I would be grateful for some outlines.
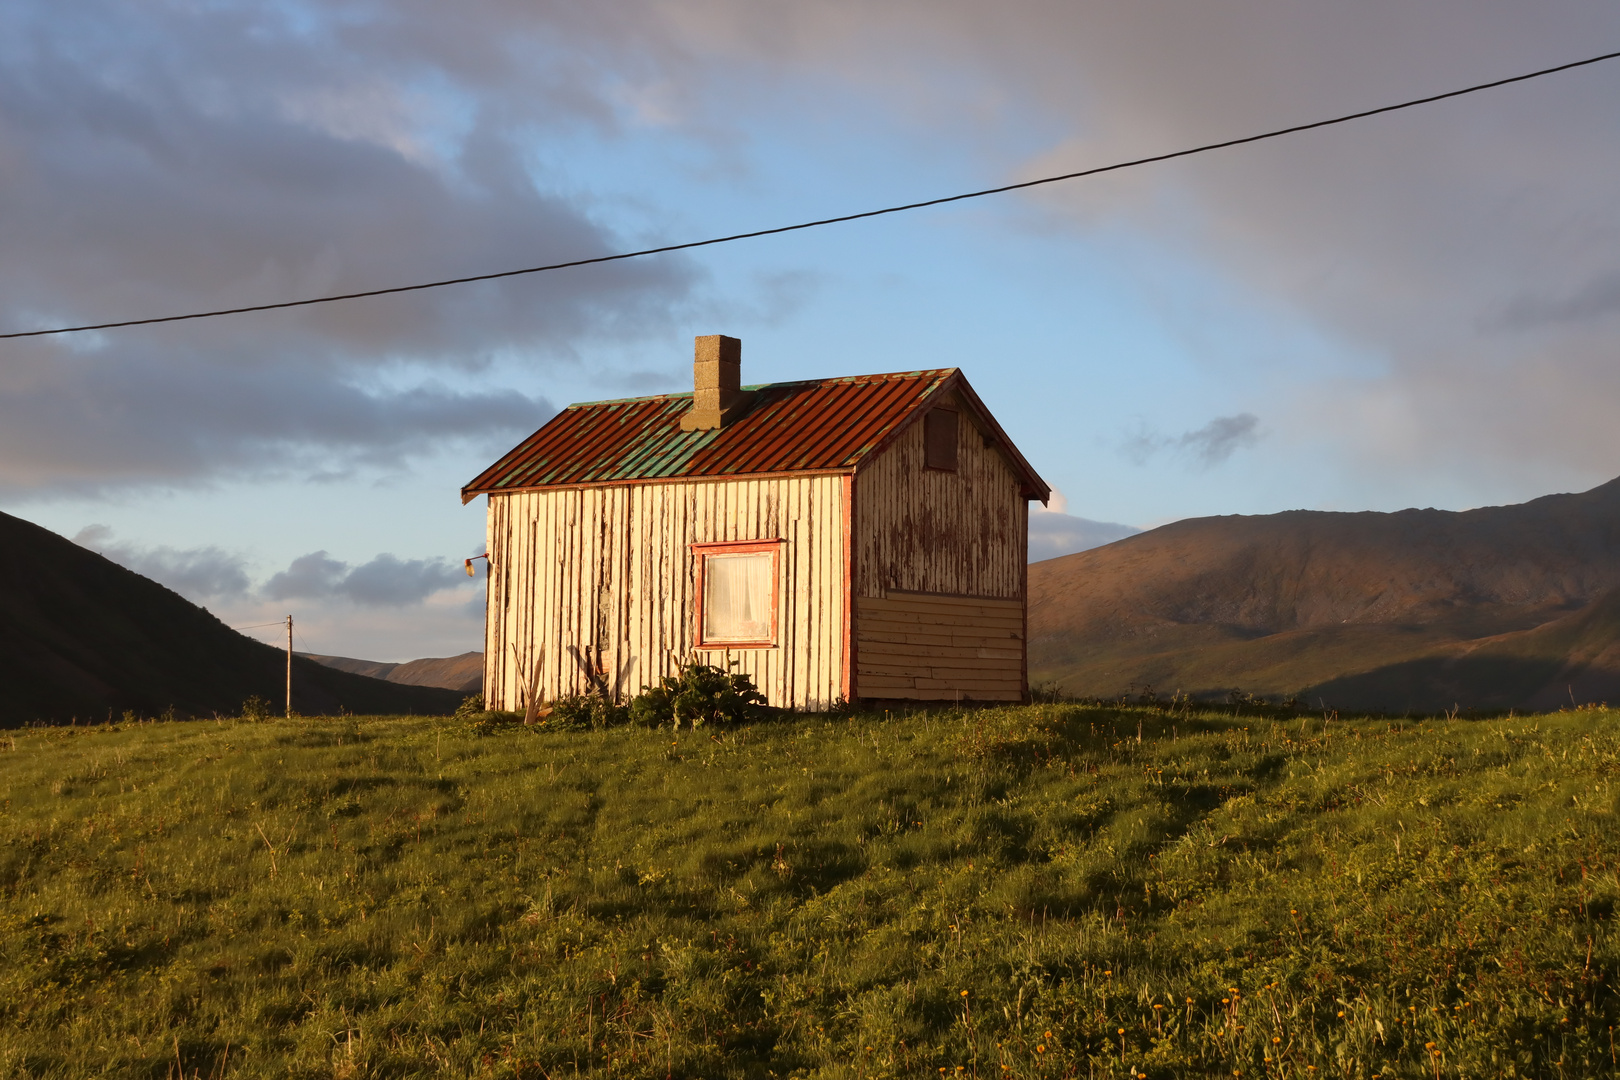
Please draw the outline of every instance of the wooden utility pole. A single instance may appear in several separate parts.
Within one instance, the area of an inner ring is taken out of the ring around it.
[[[286,718],[291,719],[292,662],[293,656],[293,617],[289,614],[286,618],[287,634],[286,698]]]

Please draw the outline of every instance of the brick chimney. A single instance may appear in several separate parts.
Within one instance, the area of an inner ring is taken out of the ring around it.
[[[741,389],[740,362],[740,339],[719,335],[708,335],[695,337],[694,378],[694,392],[692,406],[680,422],[682,431],[721,429],[745,410],[752,396]]]

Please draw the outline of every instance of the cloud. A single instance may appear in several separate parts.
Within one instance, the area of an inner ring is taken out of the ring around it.
[[[1179,440],[1179,445],[1204,466],[1209,467],[1227,460],[1235,450],[1254,445],[1258,440],[1258,418],[1252,414],[1244,413],[1232,416],[1215,418],[1202,428],[1185,434]]]
[[[1573,291],[1560,296],[1527,293],[1507,303],[1500,315],[1487,321],[1486,326],[1491,329],[1532,330],[1559,323],[1578,322],[1608,317],[1620,312],[1620,271],[1603,274],[1576,287]]]
[[[350,571],[342,583],[341,592],[359,604],[371,606],[402,606],[417,603],[438,592],[468,585],[462,565],[446,560],[401,560],[385,553]]]
[[[1101,546],[1142,531],[1129,525],[1094,521],[1069,515],[1067,497],[1054,486],[1047,505],[1031,504],[1029,520],[1029,562],[1036,562]]]
[[[265,584],[263,592],[268,599],[277,600],[315,598],[329,598],[336,593],[348,571],[348,565],[332,558],[323,550],[295,558],[287,569],[274,574]]]
[[[1501,473],[1531,459],[1609,477],[1620,454],[1620,426],[1604,422],[1620,405],[1613,355],[1620,340],[1620,204],[1611,191],[1620,163],[1611,105],[1620,89],[1620,62],[1610,62],[1413,110],[1027,193],[1024,214],[1049,232],[1123,249],[1116,264],[1150,296],[1178,289],[1190,264],[1247,303],[1303,325],[1331,345],[1267,383],[1280,415],[1313,417],[1308,437],[1381,474],[1394,444],[1403,468]],[[695,5],[666,0],[648,20],[720,71],[773,69],[778,79],[835,84],[909,124],[920,140],[948,138],[962,147],[1012,129],[1045,143],[996,179],[1022,180],[1153,154],[1400,101],[1589,56],[1620,36],[1620,6],[1569,0],[1527,5],[1509,0],[1369,0],[1239,0],[1214,6],[1159,0],[1136,3],[940,0],[777,2],[714,0]],[[1164,302],[1167,330],[1201,346],[1210,316]],[[1201,348],[1206,366],[1230,380],[1256,376],[1246,364]]]
[[[434,385],[395,390],[361,388],[319,371],[193,370],[169,356],[159,359],[129,349],[112,369],[70,358],[51,364],[48,376],[0,371],[0,486],[19,492],[93,491],[160,480],[181,480],[225,473],[266,474],[293,468],[318,473],[340,473],[357,465],[392,467],[435,448],[460,442],[488,452],[506,449],[515,435],[531,432],[556,411],[549,402],[513,391],[460,391]]]
[[[38,0],[0,6],[0,252],[0,326],[8,330],[169,314],[342,292],[611,253],[628,241],[600,222],[589,190],[555,191],[534,154],[547,136],[615,123],[604,82],[553,29],[567,30],[568,16],[533,18],[489,0],[479,14],[356,8],[309,4],[137,5],[91,0],[70,10]],[[135,483],[184,483],[219,475],[398,461],[462,439],[495,446],[543,421],[553,406],[535,395],[466,380],[505,355],[541,362],[570,356],[579,342],[640,338],[676,323],[702,280],[692,261],[672,256],[266,315],[7,343],[0,375],[0,491],[44,496]]]
[[[1224,462],[1237,450],[1255,445],[1260,439],[1258,418],[1249,412],[1231,416],[1217,417],[1201,428],[1175,437],[1167,437],[1145,429],[1128,436],[1121,445],[1122,454],[1140,466],[1160,453],[1167,451],[1184,455],[1203,468],[1209,468]]]
[[[209,608],[228,624],[280,647],[283,631],[257,625],[277,622],[290,612],[296,616],[295,633],[301,650],[397,661],[456,654],[481,647],[484,607],[483,581],[466,578],[460,561],[443,558],[402,559],[386,553],[354,566],[319,551],[300,556],[267,580],[256,583],[251,567],[244,558],[211,546],[184,550],[167,547],[146,547],[118,541],[106,525],[91,525],[79,531],[72,540]]]
[[[855,100],[864,115],[902,121],[935,163],[951,154],[980,172],[990,145],[1027,151],[985,181],[1023,179],[1297,123],[1581,57],[1620,35],[1620,7],[1592,2],[1244,0],[1223,4],[1071,2],[690,0],[360,5],[15,0],[0,7],[0,327],[30,327],[282,299],[606,253],[666,231],[680,207],[640,208],[650,222],[633,238],[605,225],[615,193],[592,190],[590,165],[569,171],[574,150],[673,131],[720,173],[747,169],[749,103],[784,111],[773,136],[815,112]],[[1614,283],[1620,278],[1620,205],[1611,194],[1620,159],[1610,117],[1620,66],[1612,63],[1368,121],[1011,197],[993,205],[1059,234],[1168,256],[1118,264],[1152,294],[1191,260],[1252,301],[1304,321],[1357,360],[1350,377],[1300,364],[1269,414],[1318,417],[1310,436],[1370,457],[1399,444],[1404,465],[1446,459],[1499,466],[1533,456],[1608,473],[1620,450]],[[8,345],[0,374],[0,489],[43,494],[115,483],[178,483],[261,468],[353,467],[492,432],[521,433],[552,406],[501,386],[467,388],[464,378],[514,354],[540,368],[588,343],[645,340],[712,308],[698,261],[663,257],[553,275],[204,324]],[[789,278],[762,293],[761,310],[792,309],[805,287]],[[388,380],[401,364],[426,375],[413,387]]]
[[[1029,524],[1029,562],[1036,562],[1102,546],[1138,533],[1140,529],[1128,525],[1093,521],[1060,513],[1032,511]]]
[[[183,550],[165,546],[147,547],[116,541],[111,528],[96,523],[77,532],[72,542],[97,552],[132,571],[154,580],[196,602],[223,600],[245,602],[300,600],[346,603],[368,608],[394,608],[418,605],[439,593],[471,586],[461,563],[445,558],[401,559],[385,552],[356,567],[332,557],[324,550],[302,555],[258,586],[253,585],[246,559],[211,546]]]
[[[137,573],[157,581],[194,602],[242,598],[248,594],[251,586],[245,562],[241,557],[211,546],[183,550],[165,546],[146,548],[115,542],[111,528],[104,525],[90,525],[76,534],[72,542],[96,552]]]
[[[402,560],[391,554],[382,554],[357,567],[333,559],[323,550],[295,558],[287,569],[272,576],[261,591],[270,600],[306,599],[319,600],[345,599],[366,607],[403,607],[418,604],[439,592],[468,585],[462,566],[447,559],[424,559]]]

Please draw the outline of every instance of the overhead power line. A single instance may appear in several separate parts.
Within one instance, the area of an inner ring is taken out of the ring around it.
[[[816,220],[609,255],[585,258],[537,266],[340,294],[175,315],[116,321],[0,334],[0,339],[27,338],[210,318],[308,306],[426,290],[627,260],[850,222],[1047,185],[1258,142],[1402,110],[1538,78],[1618,58],[1620,52],[1609,53],[1425,97],[1256,134],[1027,181]]]

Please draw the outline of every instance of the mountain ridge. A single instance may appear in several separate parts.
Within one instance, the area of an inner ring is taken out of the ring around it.
[[[421,658],[404,662],[373,661],[349,657],[306,653],[299,654],[325,666],[402,685],[441,687],[469,694],[481,692],[483,677],[483,652],[470,651],[450,657]]]
[[[286,693],[286,653],[233,631],[210,612],[157,583],[24,519],[0,512],[0,654],[9,666],[0,673],[0,725],[77,720],[95,722],[117,718],[127,711],[146,718],[172,712],[178,715],[235,715],[252,695],[280,706]],[[327,668],[295,655],[293,663],[293,709],[301,712],[440,713],[453,711],[461,696],[452,690],[403,686]]]
[[[1504,666],[1513,650],[1533,647],[1490,640],[1528,632],[1579,612],[1620,585],[1620,483],[1619,478],[1582,493],[1549,495],[1521,504],[1456,511],[1413,509],[1392,512],[1289,511],[1270,515],[1208,517],[1181,521],[1098,548],[1030,565],[1030,676],[1087,696],[1111,696],[1145,685],[1209,695],[1236,688],[1276,695],[1307,695],[1346,707],[1449,708],[1460,689],[1480,707],[1506,707],[1547,695],[1518,683],[1457,682],[1457,674],[1492,658]],[[1472,666],[1461,658],[1467,644],[1484,651]],[[1600,647],[1586,665],[1611,661]]]

